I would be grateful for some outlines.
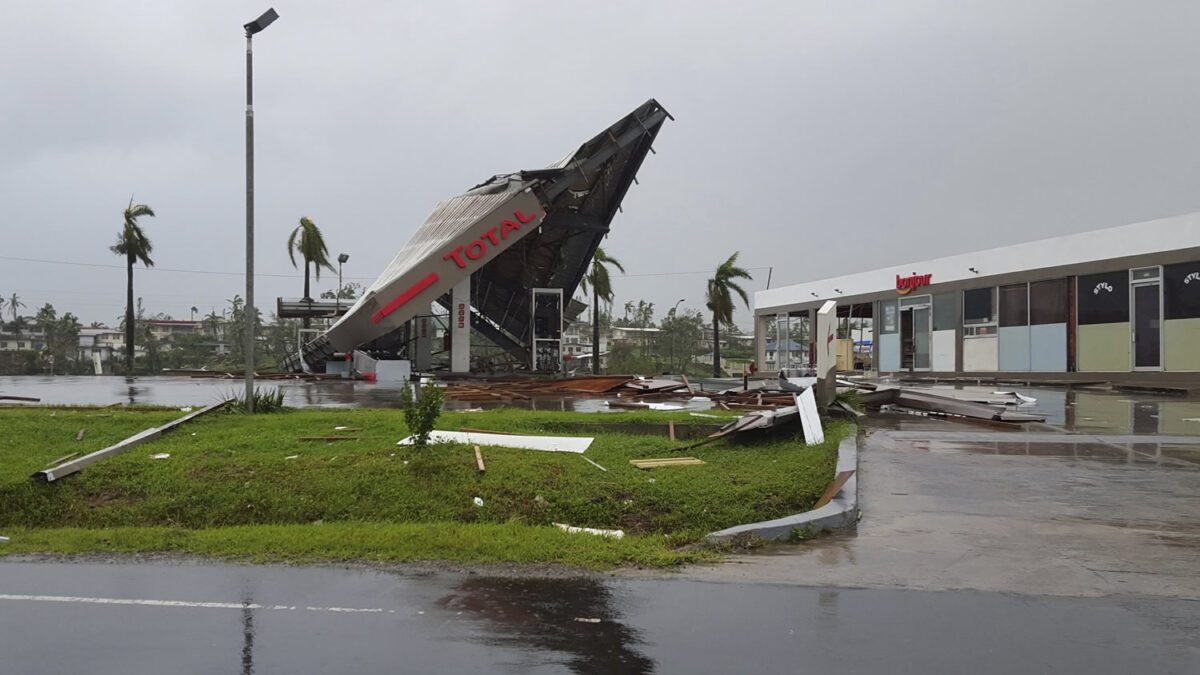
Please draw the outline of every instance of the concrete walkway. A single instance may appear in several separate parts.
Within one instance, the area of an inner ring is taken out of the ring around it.
[[[1124,594],[1200,599],[1200,438],[1102,437],[1087,435],[976,431],[957,423],[920,419],[875,419],[866,424],[871,431],[860,454],[860,504],[864,515],[856,533],[773,549],[766,554],[740,556],[725,565],[688,570],[689,577],[715,581],[756,581],[813,585],[940,590],[969,589],[1036,595],[1087,597]]]

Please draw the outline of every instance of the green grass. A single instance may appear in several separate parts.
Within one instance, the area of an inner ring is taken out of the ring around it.
[[[503,409],[479,413],[443,413],[437,425],[441,430],[468,427],[539,434],[592,435],[596,439],[585,456],[609,469],[604,473],[576,455],[484,447],[487,473],[478,474],[472,447],[438,444],[422,450],[394,445],[408,433],[400,410],[358,409],[303,409],[267,416],[209,414],[161,438],[52,484],[32,483],[28,476],[69,452],[91,452],[183,413],[108,409],[0,409],[0,532],[13,539],[0,552],[164,551],[286,560],[353,559],[399,561],[437,559],[465,562],[552,562],[598,568],[624,564],[673,565],[713,554],[679,550],[715,529],[807,510],[832,480],[837,444],[847,427],[830,422],[825,445],[809,448],[792,435],[753,439],[728,438],[687,452],[708,464],[642,471],[629,464],[629,459],[670,456],[690,441],[669,441],[666,436],[572,431],[573,423],[719,422],[676,412],[569,413]],[[552,523],[626,530],[623,540],[560,532]],[[298,441],[303,436],[334,436],[339,425],[363,428],[359,440],[333,443]],[[170,453],[169,460],[150,459],[155,453]],[[83,441],[74,440],[79,428],[87,428]]]

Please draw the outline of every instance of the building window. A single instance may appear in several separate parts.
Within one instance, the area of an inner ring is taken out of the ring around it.
[[[1078,325],[1086,325],[1129,322],[1129,275],[1126,270],[1078,277]]]
[[[880,302],[882,321],[881,319],[880,334],[891,334],[898,333],[899,329],[898,323],[898,305],[896,300],[885,300]]]
[[[958,296],[954,293],[934,294],[932,303],[933,315],[933,331],[954,330],[958,324]]]
[[[996,322],[996,289],[992,287],[979,289],[965,290],[963,294],[963,325],[987,324]]]
[[[1030,306],[1030,324],[1037,325],[1067,323],[1069,316],[1069,286],[1066,278],[1031,283],[1029,292]]]
[[[1163,270],[1163,287],[1164,315],[1167,320],[1175,319],[1200,318],[1200,262],[1166,265]]]
[[[999,326],[1004,327],[1016,327],[1029,325],[1029,296],[1027,284],[1017,284],[999,287]]]

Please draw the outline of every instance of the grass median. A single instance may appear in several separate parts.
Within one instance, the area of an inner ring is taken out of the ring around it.
[[[833,478],[837,444],[848,430],[841,423],[828,424],[826,444],[809,448],[793,433],[754,438],[723,439],[685,453],[707,463],[639,471],[628,460],[671,456],[695,439],[670,441],[665,434],[628,433],[637,426],[672,420],[693,424],[722,422],[677,412],[571,413],[511,409],[442,413],[439,429],[471,428],[538,434],[593,436],[595,441],[584,456],[608,469],[603,472],[576,454],[482,447],[487,472],[478,473],[473,446],[440,444],[421,449],[395,444],[408,434],[401,411],[377,409],[300,409],[259,416],[211,413],[149,443],[50,484],[31,483],[29,476],[65,454],[92,452],[184,413],[130,409],[54,409],[33,407],[0,409],[0,533],[11,538],[0,553],[175,552],[261,560],[330,560],[558,563],[597,569],[623,565],[668,566],[716,557],[717,552],[692,545],[714,530],[810,509]],[[626,531],[622,539],[562,532],[553,523]],[[354,437],[354,441],[306,442],[301,437]],[[593,430],[596,422],[618,425],[623,431]]]

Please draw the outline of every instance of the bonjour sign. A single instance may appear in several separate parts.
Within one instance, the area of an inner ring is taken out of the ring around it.
[[[899,295],[907,295],[917,288],[931,284],[931,274],[915,274],[907,277],[902,277],[896,274],[896,288]]]

